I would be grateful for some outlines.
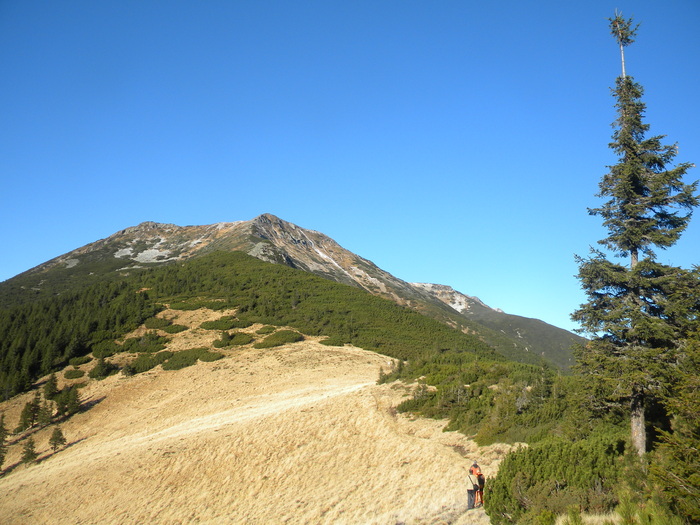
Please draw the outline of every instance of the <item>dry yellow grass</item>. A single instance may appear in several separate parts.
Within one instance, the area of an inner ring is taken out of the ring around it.
[[[489,524],[482,509],[466,511],[465,477],[472,460],[477,459],[487,476],[494,475],[501,457],[510,447],[503,445],[480,448],[461,434],[441,432],[444,422],[397,416],[392,409],[407,394],[405,385],[376,385],[380,366],[387,368],[388,357],[350,347],[328,347],[309,340],[284,347],[265,350],[245,349],[229,351],[224,359],[172,372],[156,369],[130,378],[118,375],[89,383],[82,391],[83,401],[93,406],[61,425],[69,445],[53,455],[48,447],[50,428],[34,433],[41,461],[28,467],[19,464],[22,442],[12,444],[4,465],[9,471],[0,481],[0,522],[7,524],[97,524],[269,523]],[[178,348],[210,343],[215,334],[195,327],[215,313],[203,311],[178,313],[177,322],[196,328],[175,336],[172,346]],[[6,402],[1,408],[10,427],[17,422],[21,408],[31,393]]]

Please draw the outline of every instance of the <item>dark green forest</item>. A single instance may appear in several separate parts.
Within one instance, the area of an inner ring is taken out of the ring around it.
[[[244,326],[256,322],[278,326],[289,326],[305,334],[326,336],[329,344],[349,343],[404,360],[427,358],[434,352],[468,356],[464,358],[471,362],[482,360],[505,362],[503,358],[475,337],[461,333],[416,312],[352,287],[335,283],[289,267],[265,263],[247,255],[236,252],[211,254],[182,264],[175,264],[142,271],[116,282],[97,283],[75,291],[0,310],[0,387],[5,398],[27,390],[40,377],[63,368],[73,359],[91,354],[97,357],[107,357],[117,351],[135,351],[129,344],[118,346],[113,342],[145,322],[155,328],[153,316],[167,304],[174,308],[195,308],[206,306],[217,310],[237,308],[237,325]],[[141,341],[137,351],[163,350],[164,346],[151,346],[151,342]]]

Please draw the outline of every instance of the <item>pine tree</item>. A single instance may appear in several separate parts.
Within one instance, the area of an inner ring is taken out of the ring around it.
[[[73,415],[79,411],[81,402],[79,392],[77,386],[73,386],[68,389],[66,401],[66,410],[69,415]]]
[[[66,440],[59,426],[56,426],[53,431],[49,440],[49,444],[51,447],[54,453],[60,448],[66,445]]]
[[[39,415],[41,408],[41,393],[37,390],[31,403],[31,426],[37,423]]]
[[[57,380],[56,374],[52,373],[44,386],[44,398],[48,400],[52,400],[58,393]]]
[[[32,427],[36,423],[38,416],[41,402],[38,391],[32,401],[25,403],[17,426],[15,429],[15,433],[22,432]]]
[[[60,390],[54,398],[56,405],[56,416],[60,417],[66,414],[67,410],[68,393],[69,387],[65,387],[61,390]]]
[[[0,416],[0,471],[2,470],[2,466],[7,452],[7,445],[6,441],[8,433],[5,423],[5,417],[3,413]]]
[[[626,405],[629,411],[633,446],[640,456],[647,450],[645,410],[650,400],[659,397],[668,382],[677,347],[693,320],[692,304],[697,305],[699,284],[698,273],[656,263],[654,248],[664,249],[675,244],[687,226],[694,207],[698,205],[697,183],[685,184],[682,178],[693,165],[685,162],[672,167],[677,151],[677,145],[662,145],[663,136],[644,137],[650,126],[643,122],[645,105],[641,100],[643,90],[625,70],[624,48],[634,42],[637,27],[617,13],[611,21],[611,32],[620,46],[623,71],[613,91],[616,101],[617,118],[611,146],[619,160],[601,180],[598,197],[609,199],[600,207],[588,210],[590,214],[602,217],[608,236],[598,242],[616,257],[629,259],[627,265],[610,262],[603,252],[594,250],[589,259],[578,258],[580,282],[589,299],[571,317],[582,325],[581,331],[593,335],[592,342],[576,351],[577,365],[581,372],[608,385],[608,403],[612,406]]]
[[[39,409],[37,417],[37,421],[38,425],[42,428],[48,426],[51,422],[53,414],[53,410],[51,405],[49,401],[44,401],[41,405]]]
[[[21,459],[21,463],[28,464],[34,462],[38,458],[38,454],[35,447],[35,442],[33,438],[29,437],[25,442],[23,448]]]

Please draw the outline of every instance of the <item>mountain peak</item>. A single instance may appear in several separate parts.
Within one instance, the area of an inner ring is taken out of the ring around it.
[[[446,285],[422,283],[408,283],[383,270],[370,261],[345,249],[329,237],[317,231],[305,229],[269,213],[264,213],[249,221],[225,222],[201,226],[185,226],[147,221],[117,232],[105,239],[99,240],[49,261],[21,275],[29,280],[17,285],[41,293],[46,276],[54,269],[68,270],[76,282],[88,283],[112,272],[127,273],[134,270],[188,259],[216,251],[240,251],[268,262],[282,264],[306,271],[340,283],[352,285],[440,319],[451,326],[463,330],[481,333],[483,339],[500,348],[507,346],[528,352],[541,346],[538,340],[542,339],[539,325],[533,325],[531,320],[508,315],[483,303],[479,298],[463,294]],[[555,352],[569,355],[568,347],[574,335],[567,332],[559,338]],[[529,325],[528,335],[522,323]],[[491,332],[480,331],[485,325]]]

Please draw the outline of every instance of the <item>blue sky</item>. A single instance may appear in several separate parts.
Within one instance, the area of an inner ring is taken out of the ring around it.
[[[146,220],[191,225],[251,219],[265,212],[333,237],[337,242],[405,281],[443,283],[503,310],[573,329],[569,316],[584,299],[575,276],[574,254],[584,255],[605,233],[598,218],[588,216],[586,208],[597,206],[597,183],[615,159],[608,147],[615,115],[610,89],[620,72],[619,53],[605,20],[618,9],[641,23],[637,42],[627,49],[627,72],[644,86],[650,134],[667,134],[666,143],[679,142],[679,161],[700,163],[700,30],[700,3],[696,0],[640,1],[363,1],[49,1],[0,0],[0,281],[74,249]],[[700,215],[675,247],[659,254],[660,261],[687,267],[700,263]],[[696,168],[687,181],[700,178]]]

